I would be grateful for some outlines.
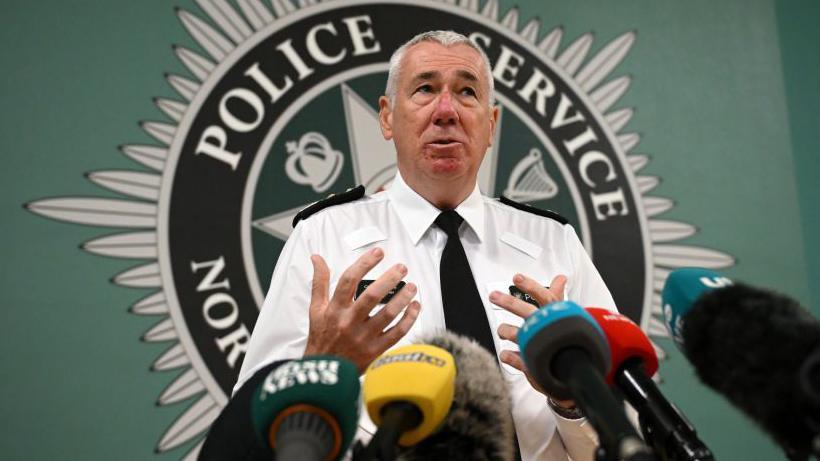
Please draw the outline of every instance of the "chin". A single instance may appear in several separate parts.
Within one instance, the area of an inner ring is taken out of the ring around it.
[[[443,179],[453,179],[464,175],[468,171],[462,160],[455,158],[447,158],[445,159],[437,159],[431,162],[429,169],[433,176]]]

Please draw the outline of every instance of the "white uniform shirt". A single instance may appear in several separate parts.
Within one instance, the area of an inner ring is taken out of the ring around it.
[[[330,290],[331,295],[342,272],[367,250],[377,246],[384,250],[384,258],[364,279],[375,280],[395,263],[404,263],[409,271],[404,280],[418,286],[416,298],[422,304],[419,316],[410,331],[396,346],[406,345],[445,329],[439,275],[440,260],[447,238],[445,233],[433,224],[440,211],[414,191],[397,175],[389,190],[356,201],[326,208],[300,222],[293,231],[279,257],[270,286],[252,335],[235,390],[258,369],[275,360],[302,357],[306,345],[312,273],[311,254],[318,254],[324,257],[331,271]],[[566,297],[582,305],[614,308],[614,301],[571,226],[502,204],[496,200],[482,196],[477,188],[455,210],[466,220],[460,229],[461,239],[494,337],[496,350],[518,350],[516,344],[499,338],[496,331],[501,322],[519,326],[524,322],[521,318],[489,302],[489,294],[494,290],[508,293],[514,274],[523,273],[545,286],[558,274],[567,275]],[[585,420],[567,420],[554,414],[549,408],[544,395],[534,390],[522,373],[503,364],[502,373],[510,388],[514,420],[523,460],[566,460],[568,452],[575,460],[592,459],[595,435]],[[364,411],[360,426],[372,434],[374,427]]]

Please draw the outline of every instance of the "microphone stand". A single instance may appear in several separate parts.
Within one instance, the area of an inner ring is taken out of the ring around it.
[[[712,453],[698,437],[694,428],[678,410],[675,406],[664,398],[654,382],[647,376],[640,360],[629,360],[620,370],[616,377],[618,387],[638,412],[642,434],[660,458],[665,461],[715,461]]]
[[[656,460],[624,415],[609,389],[593,367],[584,365],[588,363],[588,354],[579,348],[570,348],[557,353],[553,361],[553,368],[558,376],[567,383],[569,388],[574,390],[573,397],[577,404],[584,412],[598,433],[601,442],[598,452],[598,459],[618,461],[650,461]]]
[[[394,461],[396,457],[396,446],[401,435],[419,425],[423,417],[421,411],[414,405],[408,402],[401,401],[391,403],[382,408],[382,421],[369,444],[365,448],[359,441],[354,447],[352,455],[353,461]]]

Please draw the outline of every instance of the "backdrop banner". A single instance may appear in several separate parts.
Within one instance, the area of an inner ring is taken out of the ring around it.
[[[661,389],[682,409],[720,460],[785,459],[781,451],[737,410],[700,383],[665,331],[660,293],[671,270],[693,266],[722,271],[735,279],[776,289],[809,304],[810,292],[789,118],[775,4],[771,0],[626,2],[469,0],[358,0],[336,1],[182,0],[176,8],[154,1],[90,4],[38,2],[7,6],[0,22],[3,63],[0,137],[8,166],[3,172],[7,243],[2,338],[5,355],[2,407],[8,422],[0,452],[5,459],[195,459],[206,431],[229,399],[278,255],[290,233],[294,214],[312,202],[362,183],[369,194],[388,188],[396,171],[395,149],[378,131],[378,97],[383,94],[390,54],[404,41],[424,30],[452,29],[468,36],[490,56],[500,114],[497,134],[478,175],[481,191],[556,211],[570,220],[621,309],[649,335],[659,356]]]

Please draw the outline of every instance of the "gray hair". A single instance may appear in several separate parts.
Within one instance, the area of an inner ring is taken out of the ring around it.
[[[463,44],[477,51],[481,58],[483,65],[485,76],[489,86],[489,103],[491,107],[494,100],[494,83],[489,58],[483,50],[466,36],[451,30],[438,30],[421,33],[415,36],[398,48],[391,56],[385,93],[389,101],[391,108],[394,107],[397,93],[397,82],[401,69],[401,63],[407,50],[413,46],[422,42],[436,42],[446,47],[450,47]]]

